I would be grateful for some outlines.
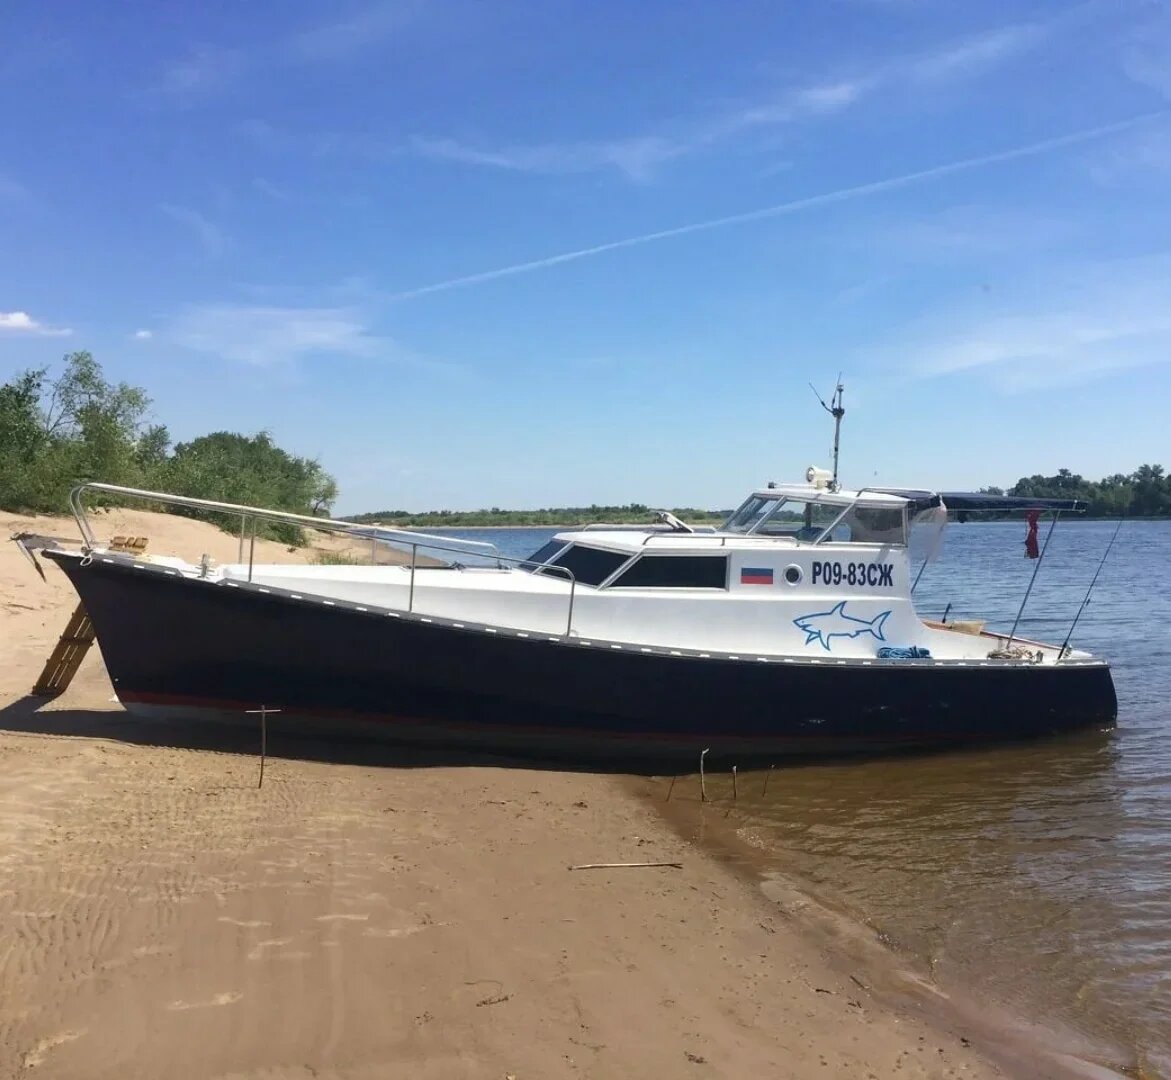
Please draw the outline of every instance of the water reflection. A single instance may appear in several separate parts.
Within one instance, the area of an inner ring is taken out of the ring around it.
[[[981,982],[1010,1005],[1024,990],[1018,977],[1023,948],[1066,970],[1050,970],[1049,976],[1080,987],[1102,975],[1084,930],[1114,924],[1108,894],[1084,888],[1087,864],[1107,874],[1124,872],[1115,850],[1127,818],[1117,781],[1118,752],[1109,734],[1089,733],[1073,739],[995,750],[789,769],[774,773],[763,798],[763,774],[743,776],[736,816],[781,870],[798,875],[883,930],[892,943],[923,959],[941,979],[964,977],[978,964]]]
[[[777,768],[762,799],[763,774],[741,775],[736,815],[757,842],[766,872],[795,874],[824,899],[850,908],[932,969],[940,982],[964,986],[1033,1018],[1070,1024],[1129,1049],[1144,1063],[1144,1077],[1171,1075],[1171,678],[1171,522],[1125,523],[1072,642],[1111,661],[1119,697],[1119,729],[1023,745],[903,758]],[[950,603],[953,615],[985,618],[993,627],[1011,627],[1035,564],[1024,558],[1025,525],[1018,521],[950,526],[941,559],[927,568],[915,597],[921,614],[937,618]],[[1061,642],[1066,634],[1115,527],[1113,523],[1064,520],[1058,525],[1020,626],[1022,635]],[[527,536],[494,536],[534,551],[551,532],[538,530]],[[729,779],[710,777],[711,792],[727,807],[731,795]],[[696,797],[694,781],[681,782],[675,799]]]
[[[1073,641],[1111,660],[1120,701],[1119,729],[1022,745],[909,758],[777,769],[762,800],[763,777],[742,777],[736,813],[777,872],[796,874],[827,900],[843,903],[929,967],[941,983],[966,986],[1035,1018],[1069,1024],[1133,1050],[1145,1064],[1145,1076],[1171,1076],[1171,686],[1171,591],[1161,580],[1171,549],[1171,523],[1127,523]],[[1004,523],[952,528],[942,561],[928,568],[916,597],[922,611],[937,615],[945,607],[1010,626],[1034,564],[1020,557],[1023,526]],[[1062,641],[1114,526],[1109,522],[1060,524],[1021,625],[1023,634]]]

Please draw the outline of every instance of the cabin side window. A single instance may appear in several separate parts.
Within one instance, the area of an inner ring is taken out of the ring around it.
[[[877,507],[856,505],[851,507],[834,530],[835,534],[842,528],[848,529],[850,542],[890,545],[906,545],[906,532],[903,507]],[[828,540],[837,539],[835,535],[826,538]]]
[[[652,555],[644,554],[631,565],[611,584],[610,588],[684,588],[727,589],[728,557],[723,555],[684,556]]]
[[[531,571],[535,570],[541,565],[546,563],[566,546],[566,541],[553,539],[545,544],[535,552],[524,562],[520,564],[520,568]]]
[[[572,574],[577,583],[592,586],[598,586],[629,559],[629,555],[577,544],[573,544],[547,563],[546,567],[563,567]],[[537,572],[542,572],[563,580],[569,580],[566,576],[547,569],[538,568]]]

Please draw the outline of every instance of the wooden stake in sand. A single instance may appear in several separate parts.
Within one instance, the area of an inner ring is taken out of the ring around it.
[[[768,783],[775,765],[770,765],[767,772],[766,772],[762,788],[762,797],[767,793]]]
[[[700,774],[701,796],[701,802],[706,802],[705,767],[705,758],[711,748],[705,748],[700,755]]]
[[[266,757],[267,727],[266,723],[267,715],[280,713],[281,709],[269,709],[263,705],[258,709],[246,710],[246,714],[259,714],[261,719],[261,750],[258,789],[262,788]]]
[[[671,861],[653,861],[649,862],[621,862],[571,865],[567,868],[572,871],[594,869],[634,868],[668,867],[682,869],[682,863]]]
[[[738,801],[737,767],[733,764],[732,769],[733,797],[734,801]]]

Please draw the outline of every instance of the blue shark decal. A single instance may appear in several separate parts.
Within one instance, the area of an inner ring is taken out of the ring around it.
[[[891,611],[884,611],[869,620],[854,617],[845,613],[846,601],[841,601],[830,610],[804,615],[794,620],[794,624],[806,635],[805,645],[818,641],[826,651],[831,651],[832,639],[841,637],[853,639],[867,634],[872,635],[877,641],[885,641],[883,627]]]

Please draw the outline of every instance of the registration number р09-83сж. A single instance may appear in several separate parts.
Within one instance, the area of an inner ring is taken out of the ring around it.
[[[880,563],[819,561],[812,564],[812,584],[881,587],[893,587],[893,563]]]

